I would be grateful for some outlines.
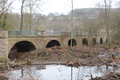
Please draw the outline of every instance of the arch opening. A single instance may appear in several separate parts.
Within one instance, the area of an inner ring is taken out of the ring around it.
[[[60,43],[56,40],[52,40],[49,42],[48,43],[46,46],[46,48],[48,48],[56,46],[60,46]]]
[[[75,39],[72,39],[72,46],[77,46],[77,43]],[[68,46],[71,46],[71,38],[68,42]]]
[[[26,52],[31,51],[36,49],[33,43],[32,43],[28,41],[21,41],[17,43],[13,46],[12,50],[13,49],[17,49],[17,52]]]
[[[88,45],[88,40],[85,38],[84,37],[82,41],[83,45]]]
[[[106,39],[107,44],[108,42],[107,37]]]
[[[101,37],[100,40],[100,44],[103,44],[103,41]]]
[[[11,48],[11,49],[8,56],[10,59],[14,57],[16,57],[17,54],[21,55],[20,54],[20,53],[27,52],[31,51],[36,49],[36,48],[32,42],[26,41],[21,41],[17,43]]]
[[[92,45],[96,44],[96,39],[94,37],[92,40]]]

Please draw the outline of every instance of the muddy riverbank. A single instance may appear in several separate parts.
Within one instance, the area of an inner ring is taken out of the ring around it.
[[[13,54],[9,55],[9,57],[11,60],[9,62],[9,66],[10,70],[19,69],[22,67],[28,67],[30,65],[50,65],[54,64],[71,65],[76,67],[79,66],[94,66],[98,65],[96,66],[104,65],[118,67],[113,69],[117,70],[119,66],[119,61],[114,61],[114,63],[112,59],[109,59],[113,56],[112,55],[118,56],[116,57],[120,58],[120,49],[118,45],[115,45],[110,48],[106,47],[106,45],[97,45],[95,46],[79,46],[73,47],[73,48],[72,52],[70,48],[66,48],[60,47],[58,48],[54,47],[49,50],[47,49],[37,50],[23,53]],[[8,72],[7,69],[8,69],[7,64],[8,63],[4,62],[5,63],[0,65],[0,70],[2,73],[6,73]],[[107,74],[106,75],[110,75],[111,77],[109,77],[112,80],[113,79],[115,78],[113,77],[115,76],[111,76],[113,74],[116,75],[120,74],[116,72],[112,72]],[[27,60],[31,61],[30,62],[30,64],[27,63]],[[99,77],[97,77],[92,80],[95,80]],[[104,79],[108,77],[105,77],[106,76],[104,75]],[[6,75],[4,74],[2,75],[0,75],[1,76]],[[120,76],[116,77],[119,78],[119,77]],[[99,80],[101,80],[100,78]],[[114,64],[111,64],[112,63]]]

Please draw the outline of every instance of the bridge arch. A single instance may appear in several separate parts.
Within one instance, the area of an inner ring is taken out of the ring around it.
[[[15,43],[11,49],[11,50],[15,50],[16,48],[17,52],[26,52],[31,51],[36,49],[36,48],[32,42],[28,41],[20,41],[16,43]]]
[[[103,40],[101,36],[100,40],[100,44],[103,44]]]
[[[75,39],[72,39],[72,46],[77,46],[77,43]],[[68,42],[68,46],[71,46],[71,38]]]
[[[52,40],[48,42],[46,46],[46,48],[48,48],[56,46],[60,46],[62,45],[58,42],[60,41],[54,40]]]
[[[106,37],[106,43],[108,43],[108,39]]]
[[[92,45],[96,44],[96,39],[94,37],[92,40]]]
[[[85,38],[82,39],[82,44],[84,45],[88,45],[88,40]]]

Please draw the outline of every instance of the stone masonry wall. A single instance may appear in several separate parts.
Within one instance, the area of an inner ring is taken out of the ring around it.
[[[0,61],[5,61],[7,57],[7,52],[8,54],[7,49],[8,42],[7,39],[7,35],[8,37],[7,31],[0,31]]]

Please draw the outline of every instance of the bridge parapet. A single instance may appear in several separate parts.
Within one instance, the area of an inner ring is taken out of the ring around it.
[[[61,32],[61,36],[68,36],[68,32]]]
[[[9,30],[8,32],[8,36],[71,36],[71,34],[74,36],[87,36],[88,34],[88,32],[70,32],[60,31],[46,30],[48,31],[40,30],[27,30],[19,31]]]
[[[8,36],[37,36],[37,31],[33,30],[27,30],[19,31],[9,30],[8,32]]]
[[[18,42],[23,42],[21,43],[25,42],[27,44],[29,43],[35,45],[36,49],[38,49],[45,48],[48,43],[49,45],[49,41],[51,45],[51,43],[54,45],[58,44],[59,42],[60,46],[64,46],[66,47],[70,45],[71,36],[71,32],[59,31],[49,31],[51,32],[47,34],[46,31],[42,30],[32,31],[25,31],[23,30],[22,32],[18,31],[0,31],[0,61],[4,59],[7,59],[8,57],[8,53],[16,43],[22,44]],[[76,41],[75,45],[77,44],[79,46],[83,45],[83,43],[92,44],[93,40],[93,39],[97,41],[94,42],[98,43],[102,43],[101,44],[107,41],[105,40],[107,39],[106,36],[102,35],[98,35],[96,36],[95,34],[91,36],[93,37],[87,37],[89,36],[88,32],[84,32],[80,31],[82,32],[73,32],[73,41],[74,43],[76,39]],[[42,37],[42,36],[46,36],[47,37]],[[16,36],[21,36],[19,37]],[[9,36],[11,37],[8,37]],[[87,40],[84,40],[85,39]]]
[[[38,30],[37,33],[38,36],[46,36],[46,32],[43,30]]]
[[[50,30],[46,31],[46,36],[61,36],[61,31],[48,31]]]
[[[7,36],[7,31],[0,31],[0,38],[6,38]]]

